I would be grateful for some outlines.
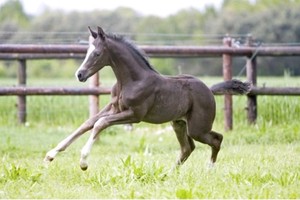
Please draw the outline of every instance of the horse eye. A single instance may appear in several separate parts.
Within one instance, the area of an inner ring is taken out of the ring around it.
[[[98,56],[100,56],[100,52],[96,51],[94,52],[94,56],[100,57]]]

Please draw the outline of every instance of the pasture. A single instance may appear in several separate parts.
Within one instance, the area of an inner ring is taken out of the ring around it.
[[[198,143],[195,150],[185,164],[178,170],[171,171],[179,152],[179,145],[173,132],[168,124],[154,125],[143,123],[135,125],[133,131],[127,131],[121,126],[110,127],[101,134],[99,142],[95,145],[89,158],[89,170],[82,172],[79,166],[80,151],[88,137],[88,133],[80,138],[63,153],[59,154],[49,167],[44,166],[43,159],[47,151],[54,147],[59,141],[68,135],[88,117],[88,100],[86,96],[38,96],[27,97],[28,109],[27,125],[18,125],[16,114],[16,97],[0,96],[0,198],[300,198],[300,123],[300,98],[283,96],[258,96],[258,115],[257,124],[252,126],[247,124],[245,108],[246,104],[246,96],[234,96],[234,130],[225,133],[223,129],[223,96],[217,96],[217,114],[214,129],[224,134],[224,140],[216,166],[212,169],[208,168],[210,150],[208,146]],[[275,86],[300,86],[300,79],[288,77],[274,78],[264,78],[258,77],[258,85]],[[35,80],[29,79],[29,85],[82,85],[74,80]],[[209,77],[201,79],[209,85],[216,83],[222,79]],[[12,85],[14,80],[2,80],[0,85]],[[102,107],[108,100],[108,96],[102,96],[101,101]],[[111,85],[111,80],[101,79],[102,84]]]

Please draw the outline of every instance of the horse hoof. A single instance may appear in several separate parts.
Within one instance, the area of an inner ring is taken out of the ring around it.
[[[49,156],[46,156],[44,159],[44,167],[47,168],[48,168],[50,163],[54,158]]]
[[[80,162],[80,166],[81,170],[86,171],[88,168],[88,164],[85,162]]]
[[[49,163],[54,160],[54,157],[52,157],[48,155],[46,155],[45,159],[44,157],[44,162],[47,163]]]
[[[80,167],[82,171],[86,171],[88,169],[88,165],[80,165]]]

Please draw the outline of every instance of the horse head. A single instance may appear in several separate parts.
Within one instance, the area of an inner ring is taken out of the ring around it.
[[[109,63],[109,56],[108,49],[106,44],[107,36],[101,27],[98,27],[98,28],[97,32],[93,31],[89,26],[88,28],[90,33],[89,40],[89,46],[85,59],[76,72],[75,75],[79,81],[84,82],[90,77],[105,66],[110,64]]]

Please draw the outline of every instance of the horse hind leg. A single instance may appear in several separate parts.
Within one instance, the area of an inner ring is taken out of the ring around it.
[[[212,151],[211,158],[211,166],[213,166],[217,159],[218,154],[220,150],[223,137],[221,134],[214,131],[203,131],[204,128],[198,123],[200,122],[196,123],[189,122],[188,127],[188,133],[190,137],[197,141],[208,145],[211,146]]]
[[[171,124],[175,132],[180,145],[181,151],[178,159],[176,163],[178,165],[176,166],[182,165],[188,158],[192,152],[195,148],[195,145],[193,139],[187,135],[187,126],[185,121],[181,120],[176,120],[178,121],[173,121]]]
[[[211,166],[213,166],[217,159],[218,154],[220,150],[222,141],[223,141],[223,136],[221,134],[214,131],[211,131],[209,134],[211,138],[210,140],[210,144],[208,145],[210,145],[212,149],[211,162]]]
[[[211,146],[212,151],[211,158],[211,166],[213,166],[217,159],[218,154],[220,150],[222,141],[223,140],[223,136],[220,134],[214,131],[210,131],[210,132],[202,134],[197,135],[196,137],[194,136],[192,136],[194,139],[202,143],[207,144],[210,146]]]

